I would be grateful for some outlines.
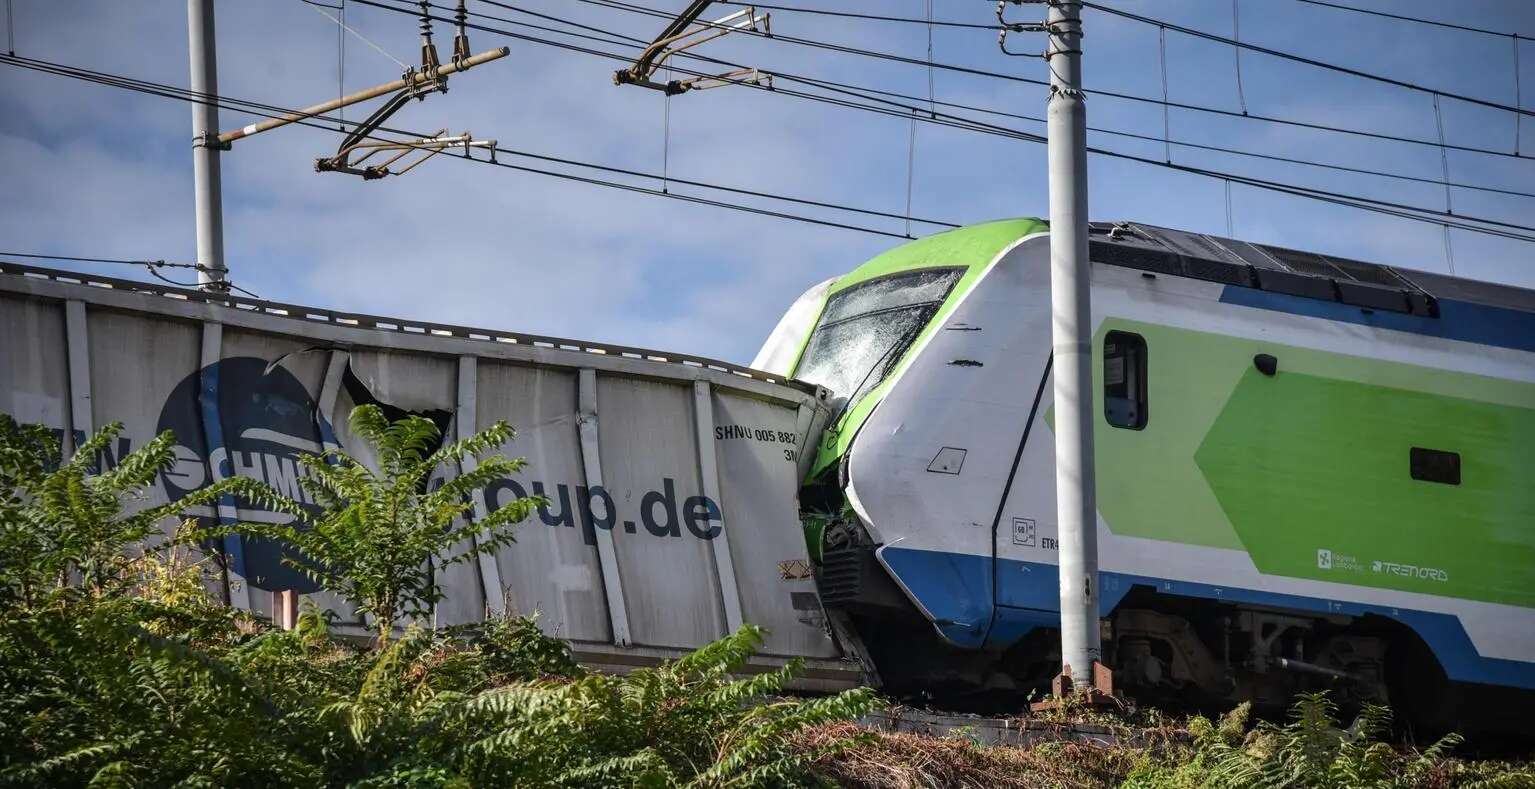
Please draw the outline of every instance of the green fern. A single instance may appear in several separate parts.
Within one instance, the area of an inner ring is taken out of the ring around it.
[[[60,461],[59,447],[50,432],[36,425],[21,425],[8,415],[0,414],[0,589],[26,607],[36,604],[47,592],[70,585],[71,576],[78,576],[83,590],[98,597],[118,593],[132,580],[128,550],[162,534],[163,524],[195,506],[205,505],[232,491],[251,488],[250,480],[225,480],[199,490],[175,502],[129,511],[129,502],[146,500],[146,489],[173,461],[174,437],[167,431],[120,459],[114,469],[98,474],[101,453],[123,431],[122,423],[110,423],[81,444],[67,461]]]
[[[497,552],[514,541],[513,528],[544,502],[536,496],[518,499],[475,521],[463,517],[472,507],[471,494],[496,480],[517,474],[526,461],[486,454],[511,441],[515,432],[501,421],[467,439],[439,447],[439,429],[428,419],[412,415],[391,423],[376,405],[355,407],[349,420],[352,431],[366,442],[377,459],[377,471],[339,450],[299,456],[305,471],[299,482],[320,508],[317,513],[264,487],[240,491],[265,507],[294,516],[285,524],[244,524],[200,531],[197,540],[236,533],[273,538],[294,546],[301,556],[284,560],[324,588],[356,602],[359,612],[371,618],[380,644],[387,642],[401,616],[425,616],[443,597],[440,568]],[[467,468],[434,490],[426,490],[429,477],[441,466]],[[468,459],[477,459],[477,466],[467,470]]]
[[[829,765],[855,756],[874,739],[838,722],[860,718],[875,704],[867,689],[811,699],[785,697],[782,690],[803,666],[798,659],[756,674],[749,660],[763,644],[762,630],[750,626],[678,659],[622,676],[589,674],[576,665],[567,644],[543,634],[533,618],[504,618],[431,632],[409,627],[399,639],[387,638],[397,618],[429,608],[439,597],[428,561],[462,561],[511,541],[511,527],[538,503],[528,498],[471,527],[462,523],[471,491],[522,466],[494,456],[430,493],[424,486],[435,467],[490,453],[512,437],[504,425],[444,448],[427,420],[386,421],[376,409],[358,409],[353,428],[378,449],[376,470],[338,453],[305,459],[317,515],[249,480],[231,480],[169,506],[135,504],[168,458],[169,436],[161,436],[104,473],[94,468],[95,456],[121,429],[111,425],[63,463],[47,431],[0,420],[0,786],[557,787],[771,787],[816,784]],[[1246,704],[1216,722],[1197,717],[1189,722],[1190,741],[1122,759],[1117,772],[1087,773],[1072,767],[1073,745],[1037,748],[1040,784],[1095,785],[1118,780],[1142,789],[1213,787],[1507,787],[1535,785],[1529,769],[1450,759],[1459,738],[1448,737],[1418,753],[1384,744],[1391,720],[1385,708],[1368,707],[1345,729],[1325,694],[1300,697],[1288,723],[1250,725]],[[206,598],[203,561],[151,539],[185,507],[226,493],[294,513],[299,521],[288,527],[237,527],[292,541],[305,557],[300,566],[364,605],[379,627],[377,643],[364,646],[331,636],[328,613],[306,604],[295,631],[278,631]],[[453,547],[485,527],[491,535],[469,551]],[[954,758],[975,759],[986,750],[967,744]],[[130,559],[132,544],[149,539],[149,552]]]
[[[1193,742],[1159,758],[1142,758],[1124,785],[1144,789],[1242,788],[1253,787],[1324,789],[1396,789],[1450,785],[1535,786],[1535,773],[1494,764],[1473,767],[1449,759],[1450,752],[1462,739],[1450,734],[1419,753],[1398,748],[1383,740],[1390,732],[1391,712],[1383,706],[1366,705],[1348,728],[1339,728],[1336,708],[1324,693],[1301,694],[1292,707],[1289,721],[1283,724],[1264,722],[1246,731],[1247,706],[1240,707],[1217,725],[1201,717],[1192,719],[1188,728]]]

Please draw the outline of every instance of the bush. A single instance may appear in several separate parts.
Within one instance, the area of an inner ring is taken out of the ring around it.
[[[1145,759],[1128,778],[1125,786],[1146,789],[1289,787],[1312,789],[1395,789],[1401,787],[1480,786],[1535,786],[1535,772],[1517,766],[1492,763],[1469,764],[1448,757],[1461,738],[1450,734],[1422,751],[1396,747],[1383,740],[1390,728],[1391,712],[1383,706],[1366,705],[1349,728],[1340,728],[1336,707],[1324,692],[1299,695],[1287,724],[1264,721],[1248,729],[1249,705],[1243,704],[1216,723],[1196,716],[1188,726],[1192,744],[1160,759]]]
[[[537,786],[779,785],[807,778],[812,755],[791,747],[794,735],[807,727],[861,715],[872,702],[867,690],[807,701],[774,698],[800,664],[744,679],[732,678],[762,641],[752,626],[679,660],[622,677],[587,674],[576,664],[566,644],[542,634],[532,618],[501,618],[436,633],[413,628],[389,643],[397,614],[422,612],[441,597],[430,567],[434,560],[462,561],[510,542],[510,528],[538,503],[528,498],[472,525],[456,524],[474,487],[519,469],[521,461],[481,457],[479,468],[426,493],[424,479],[439,464],[479,456],[510,439],[510,428],[500,424],[468,440],[436,449],[436,428],[418,418],[386,423],[376,408],[354,410],[353,425],[380,453],[378,473],[341,454],[310,458],[307,484],[323,508],[315,515],[248,480],[227,480],[173,504],[125,512],[169,461],[173,439],[165,433],[102,474],[94,466],[95,453],[122,428],[110,425],[62,464],[48,432],[0,419],[0,711],[0,785],[419,786],[510,784]],[[284,632],[209,599],[204,576],[210,568],[192,547],[207,531],[172,541],[153,539],[166,519],[227,492],[275,504],[304,519],[302,526],[250,527],[297,544],[309,569],[329,588],[351,594],[376,618],[379,639],[366,646],[331,638],[324,613],[306,607],[294,631]],[[463,550],[471,530],[482,539]]]
[[[633,786],[786,786],[832,781],[852,786],[1102,786],[1120,782],[1144,788],[1535,786],[1535,772],[1503,764],[1471,764],[1447,758],[1457,739],[1448,738],[1419,753],[1384,744],[1390,713],[1373,706],[1343,730],[1326,695],[1303,696],[1289,724],[1248,726],[1245,705],[1219,722],[1192,719],[1189,743],[1153,750],[1056,742],[1029,748],[984,748],[965,740],[864,734],[849,722],[869,712],[875,700],[866,688],[815,699],[785,699],[778,694],[802,664],[738,678],[763,638],[751,625],[678,660],[619,676],[588,674],[576,664],[566,643],[542,634],[533,618],[500,618],[432,633],[412,627],[390,642],[396,613],[421,611],[441,595],[424,566],[469,534],[451,523],[467,508],[465,493],[486,476],[463,476],[428,495],[420,484],[439,461],[479,455],[510,438],[505,425],[432,453],[436,429],[409,419],[391,424],[361,408],[353,421],[382,450],[380,474],[340,456],[310,464],[322,514],[304,513],[311,531],[285,530],[329,587],[356,594],[377,617],[379,638],[366,646],[331,637],[325,613],[306,607],[295,630],[283,632],[209,598],[207,576],[214,569],[189,546],[195,539],[155,540],[163,521],[222,494],[273,497],[250,480],[228,480],[171,505],[125,512],[170,459],[167,433],[102,474],[93,456],[121,427],[109,426],[61,464],[48,433],[0,420],[0,786]],[[528,498],[488,525],[487,545],[501,545],[535,501]],[[396,538],[409,549],[384,562],[367,552]],[[487,458],[479,468],[512,473],[520,462]]]
[[[574,664],[564,643],[542,635],[531,619],[501,620],[459,638],[413,629],[380,650],[352,647],[331,640],[319,613],[307,610],[295,631],[231,632],[205,652],[179,638],[156,636],[138,623],[144,609],[129,602],[61,598],[34,610],[7,609],[0,623],[0,731],[0,784],[65,786],[103,783],[123,785],[386,786],[510,785],[529,786],[769,786],[809,781],[808,764],[845,743],[830,741],[812,753],[793,747],[796,735],[812,726],[861,716],[872,704],[864,690],[814,700],[783,700],[774,696],[798,665],[740,680],[731,677],[760,643],[760,632],[750,627],[675,662],[621,676],[588,675]]]
[[[378,640],[387,642],[401,615],[425,616],[443,597],[440,568],[493,553],[514,542],[513,529],[545,501],[538,497],[519,498],[474,521],[463,517],[472,507],[471,494],[493,481],[520,472],[526,460],[486,454],[512,440],[514,430],[502,420],[467,439],[440,446],[442,434],[431,420],[413,414],[390,423],[378,405],[366,404],[352,409],[349,425],[377,459],[376,471],[340,449],[298,456],[304,471],[299,483],[319,506],[310,509],[262,485],[248,484],[241,493],[271,509],[294,516],[288,523],[234,525],[203,530],[194,535],[199,541],[235,533],[270,538],[292,546],[300,556],[283,560],[324,588],[355,602],[360,613],[372,618]],[[443,466],[465,468],[435,489],[427,490],[431,473]]]
[[[145,489],[173,460],[174,437],[168,430],[119,460],[116,468],[98,473],[98,455],[124,429],[122,423],[111,423],[82,443],[68,461],[60,459],[60,447],[50,432],[38,425],[20,425],[10,415],[0,414],[0,600],[30,607],[50,592],[72,586],[97,597],[119,593],[131,580],[129,550],[159,535],[162,523],[190,508],[215,501],[227,492],[253,490],[250,479],[227,479],[203,488],[174,503],[125,512],[129,501],[145,499]]]

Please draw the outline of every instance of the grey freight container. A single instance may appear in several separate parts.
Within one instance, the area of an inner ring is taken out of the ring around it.
[[[519,528],[517,544],[478,563],[445,568],[448,598],[435,612],[436,625],[475,621],[489,612],[539,613],[543,628],[568,640],[586,662],[620,669],[670,657],[722,636],[747,621],[769,630],[761,666],[796,656],[809,659],[805,685],[836,688],[859,680],[856,664],[843,660],[821,617],[798,517],[797,487],[827,414],[821,390],[727,363],[679,354],[315,309],[7,264],[0,265],[0,410],[56,429],[66,450],[82,435],[113,420],[125,423],[122,439],[103,459],[108,464],[167,428],[178,435],[177,461],[145,504],[167,500],[228,474],[251,476],[300,497],[294,453],[339,445],[355,452],[345,417],[359,401],[431,416],[456,438],[505,418],[519,433],[503,454],[528,458],[525,473],[490,486],[475,504],[481,514],[518,495],[543,494],[551,503]],[[221,590],[234,604],[270,614],[274,588],[293,588],[271,545],[233,539],[224,547],[231,580]],[[279,516],[228,502],[199,515],[238,523]],[[346,601],[314,595],[319,603],[352,617]]]

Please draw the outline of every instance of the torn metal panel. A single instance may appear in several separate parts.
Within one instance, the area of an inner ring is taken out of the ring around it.
[[[521,496],[544,495],[550,502],[517,527],[517,541],[483,563],[458,564],[442,577],[448,599],[437,611],[437,624],[477,620],[488,611],[486,589],[500,583],[508,613],[537,614],[543,630],[570,640],[594,664],[634,667],[681,654],[725,635],[734,621],[760,624],[770,632],[760,667],[794,655],[812,660],[817,686],[844,687],[860,678],[859,668],[838,662],[839,650],[802,601],[815,582],[798,571],[783,579],[779,564],[808,561],[796,500],[800,471],[828,416],[824,390],[739,366],[683,354],[311,309],[96,278],[88,285],[36,273],[12,274],[8,263],[0,269],[0,406],[67,431],[71,404],[64,303],[77,299],[86,315],[92,423],[124,420],[126,442],[112,457],[140,446],[162,428],[178,434],[177,461],[155,487],[153,497],[177,497],[223,476],[240,475],[259,480],[303,501],[296,456],[339,446],[366,465],[376,460],[346,424],[353,406],[373,402],[392,417],[424,414],[450,437],[467,435],[503,418],[518,430],[500,454],[529,460],[524,471],[486,487],[475,509],[487,514]],[[234,585],[234,602],[262,615],[272,613],[271,588],[292,588],[270,568],[256,567],[254,542],[236,538],[229,553],[245,562],[249,578]],[[359,625],[353,606],[333,595],[309,593],[312,602],[337,614],[344,631]],[[237,522],[272,516],[240,501],[201,514]],[[740,617],[727,616],[719,566],[734,570]],[[602,545],[609,545],[611,570],[604,566]]]

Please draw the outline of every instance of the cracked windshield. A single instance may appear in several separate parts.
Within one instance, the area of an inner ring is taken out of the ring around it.
[[[883,381],[924,327],[930,321],[963,271],[946,268],[925,270],[880,278],[851,287],[830,297],[819,322],[808,342],[795,377],[829,388],[833,394],[832,404],[839,409],[855,401]]]

